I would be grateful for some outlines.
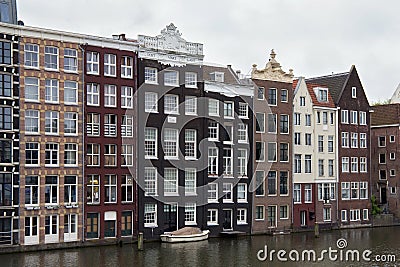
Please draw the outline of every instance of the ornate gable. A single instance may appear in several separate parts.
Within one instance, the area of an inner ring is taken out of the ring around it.
[[[276,58],[276,54],[272,48],[270,55],[270,58],[266,65],[264,69],[258,70],[256,64],[253,64],[252,72],[251,75],[252,79],[267,80],[292,83],[294,75],[293,74],[293,70],[289,68],[289,73],[286,73],[286,72],[282,70],[280,63],[276,61],[275,56]]]

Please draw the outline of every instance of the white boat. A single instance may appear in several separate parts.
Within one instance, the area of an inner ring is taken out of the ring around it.
[[[200,229],[193,231],[188,230],[188,228],[184,228],[177,231],[171,232],[164,232],[164,234],[160,235],[162,243],[163,242],[171,243],[186,242],[191,242],[200,241],[208,239],[208,236],[210,232],[209,230],[205,230],[201,231]]]

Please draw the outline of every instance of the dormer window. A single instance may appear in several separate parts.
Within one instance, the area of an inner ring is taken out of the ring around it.
[[[222,72],[212,72],[214,73],[210,73],[210,79],[213,81],[220,82],[224,82],[224,73]]]
[[[357,96],[357,91],[356,87],[352,87],[352,98],[356,98]]]
[[[328,102],[328,89],[326,88],[322,88],[318,87],[314,89],[315,92],[317,96],[318,101],[321,102]]]

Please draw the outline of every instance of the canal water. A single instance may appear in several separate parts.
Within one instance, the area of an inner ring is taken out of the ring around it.
[[[84,267],[92,266],[99,267],[130,266],[170,266],[174,267],[183,266],[200,266],[204,267],[213,266],[229,267],[234,266],[322,266],[400,266],[400,227],[388,227],[384,228],[343,230],[320,233],[320,238],[315,238],[313,233],[300,233],[278,236],[259,236],[232,238],[212,238],[208,240],[194,243],[166,244],[155,242],[144,244],[146,250],[139,252],[136,245],[96,247],[11,254],[0,255],[0,266],[15,267],[25,266],[29,267],[40,266],[50,266],[65,267],[69,266]],[[338,259],[330,261],[328,252],[324,254],[324,261],[308,262],[308,254],[304,254],[306,261],[301,262],[303,250],[312,250],[316,251],[316,261],[320,257],[322,250],[329,250],[329,246],[338,252],[331,251],[333,260],[335,255]],[[272,250],[285,250],[286,254],[280,256],[288,262],[278,260],[276,253],[272,254],[272,262],[269,258],[264,261],[260,261],[257,256],[263,258],[266,246],[268,256]],[[360,261],[351,261],[351,253],[347,262],[345,255],[349,251],[359,251]],[[377,254],[382,259],[387,258],[389,262],[383,263],[375,261]],[[372,250],[370,255],[365,254],[368,261],[363,260],[362,253],[366,250]],[[296,260],[296,252],[292,251],[299,251],[299,261],[290,260],[289,255]],[[340,261],[340,250],[343,254]],[[396,257],[395,263],[392,258]],[[340,238],[341,243],[337,243]]]

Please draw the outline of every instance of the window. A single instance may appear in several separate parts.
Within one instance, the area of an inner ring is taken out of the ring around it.
[[[351,199],[358,199],[359,197],[359,188],[358,190],[359,183],[357,182],[351,182]]]
[[[390,143],[394,143],[395,141],[395,136],[394,135],[390,135]]]
[[[238,176],[247,176],[247,150],[245,149],[238,149]]]
[[[263,206],[256,206],[256,213],[255,220],[264,220],[264,211],[265,207]]]
[[[111,76],[115,77],[116,75],[116,55],[110,54],[104,54],[104,75],[107,76]]]
[[[358,209],[351,209],[350,212],[350,221],[360,221],[360,210]]]
[[[329,200],[334,200],[335,198],[335,184],[333,183],[325,183],[321,184],[318,184],[318,200],[321,201],[323,200],[324,202],[329,203]]]
[[[218,100],[210,99],[208,101],[208,112],[210,116],[219,116],[219,102]]]
[[[329,207],[324,207],[323,210],[323,220],[326,221],[331,221],[331,208]]]
[[[288,162],[289,160],[289,144],[287,143],[280,143],[280,162]]]
[[[197,88],[197,73],[193,72],[186,72],[185,75],[185,87],[190,88]]]
[[[307,133],[305,135],[305,145],[307,145],[311,146],[311,134]]]
[[[192,129],[186,129],[185,132],[185,159],[196,159],[197,155],[197,142],[196,144],[197,137],[196,130]]]
[[[360,172],[367,172],[367,158],[365,157],[360,157]]]
[[[39,111],[37,110],[26,110],[25,113],[25,128],[26,134],[32,134],[39,133]]]
[[[117,145],[113,144],[108,144],[104,145],[104,166],[117,166]]]
[[[75,176],[67,175],[69,176],[64,176],[64,203],[67,204],[77,203],[77,193],[78,195],[77,186],[77,177]]]
[[[78,50],[74,49],[65,48],[64,51],[64,71],[67,72],[77,72],[78,69],[77,64],[78,64],[77,51]]]
[[[87,105],[94,106],[99,106],[99,85],[94,83],[88,83],[87,86]]]
[[[145,112],[150,112],[157,113],[158,111],[158,95],[157,93],[149,92],[145,92]]]
[[[25,100],[26,102],[31,101],[39,101],[39,79],[34,77],[26,77],[24,81],[25,85],[25,91],[24,89],[25,95]]]
[[[233,111],[234,113],[234,103],[232,102],[224,102],[224,117],[227,118],[233,118],[234,116]]]
[[[150,84],[156,84],[158,83],[157,74],[157,69],[155,68],[145,67],[145,83]]]
[[[358,112],[356,111],[350,111],[350,123],[353,124],[357,124],[358,122]]]
[[[207,225],[210,226],[214,225],[218,225],[218,209],[208,209],[207,218]]]
[[[311,184],[308,184],[304,185],[304,187],[305,192],[304,195],[305,198],[304,201],[306,203],[312,203],[312,186]]]
[[[360,125],[364,125],[368,124],[366,122],[366,112],[360,111],[360,117],[359,121]]]
[[[268,145],[268,161],[272,162],[276,162],[277,160],[277,144],[272,142],[269,142]],[[264,147],[263,149],[263,153],[264,155]],[[264,156],[262,158],[262,160],[264,160]],[[261,143],[264,145],[264,142]]]
[[[13,189],[12,180],[12,174],[10,173],[0,173],[0,206],[12,206],[12,193]]]
[[[48,134],[58,134],[59,122],[59,113],[56,111],[46,111],[45,114],[45,133]]]
[[[133,202],[133,179],[131,175],[122,175],[121,188],[121,200],[123,203],[128,202]]]
[[[319,102],[328,102],[328,90],[324,88],[319,88],[317,92],[317,97]]]
[[[25,67],[39,68],[39,46],[34,44],[25,44],[24,49],[24,63]]]
[[[351,157],[351,172],[357,173],[358,171],[358,158],[356,157]]]
[[[286,89],[281,89],[281,102],[288,102],[288,90]]]
[[[178,86],[179,84],[178,72],[176,71],[164,71],[164,85],[167,86]]]
[[[233,174],[233,152],[231,148],[224,148],[223,151],[223,174],[227,176],[232,176]]]
[[[333,151],[334,153],[334,139],[332,135],[329,135],[328,138],[328,152],[332,153]]]
[[[131,115],[122,115],[121,130],[121,136],[124,137],[133,137],[133,116]]]
[[[304,96],[300,96],[300,107],[305,107],[306,105],[306,98]]]
[[[396,170],[395,169],[391,169],[390,172],[390,176],[396,176]]]
[[[209,121],[208,126],[208,139],[211,141],[218,141],[219,129],[218,123],[214,121]]]
[[[113,114],[105,114],[104,117],[104,136],[109,137],[116,137],[117,135],[117,115]]]
[[[356,98],[357,96],[357,91],[356,87],[352,87],[352,98]]]
[[[207,195],[209,204],[211,202],[218,202],[218,184],[214,183],[209,183],[208,186],[208,190]]]
[[[265,114],[263,113],[256,113],[256,132],[262,132],[262,134],[265,130]]]
[[[69,105],[75,105],[78,103],[77,88],[77,82],[73,81],[65,81],[64,84],[64,104]]]
[[[12,128],[12,112],[11,107],[0,107],[0,130],[11,130]]]
[[[264,87],[258,87],[257,94],[257,99],[260,100],[264,100],[264,93],[265,91]]]
[[[58,204],[58,176],[46,176],[45,179],[45,204],[48,205],[53,205]]]
[[[224,82],[224,73],[222,72],[212,72],[214,73],[210,73],[210,80],[218,82]]]
[[[107,107],[116,107],[117,100],[116,99],[116,92],[117,90],[115,85],[111,85],[107,84],[105,85],[104,86],[104,106]]]
[[[368,199],[368,182],[360,182],[360,199]]]
[[[237,134],[237,139],[239,143],[247,143],[247,124],[242,123],[238,123]]]
[[[248,117],[248,105],[249,104],[240,102],[239,104],[238,115],[239,118],[243,118],[247,119]]]
[[[100,134],[100,114],[92,113],[88,113],[87,116],[86,131],[88,136],[99,136]],[[76,126],[76,113],[74,118],[75,122],[75,128]]]
[[[194,96],[185,96],[185,115],[197,115],[197,98]]]
[[[46,143],[45,146],[45,166],[58,166],[59,162],[58,160],[59,156],[59,144],[57,143]]]
[[[265,159],[265,143],[263,142],[256,142],[256,161],[264,161]],[[276,161],[276,156],[275,159]]]
[[[312,155],[305,155],[305,173],[311,173],[312,171]],[[299,164],[301,164],[300,162]]]
[[[100,145],[98,144],[87,144],[87,155],[86,160],[87,166],[100,166]]]
[[[133,166],[133,145],[123,144],[121,147],[122,152],[121,153],[121,166]]]
[[[277,119],[276,114],[268,114],[268,132],[271,133],[276,133],[277,129]]]
[[[328,162],[328,173],[329,177],[333,177],[334,175],[334,161],[333,159],[329,159]]]
[[[277,89],[273,88],[270,88],[268,94],[268,104],[273,105],[277,105]]]
[[[90,204],[99,204],[100,202],[100,179],[99,175],[88,175],[87,179],[86,189],[87,187],[87,203]]]
[[[144,227],[152,227],[157,226],[157,204],[153,204],[147,203],[145,204],[144,205]]]
[[[164,157],[167,158],[177,158],[178,156],[178,130],[174,129],[165,129],[164,132]]]
[[[349,172],[349,157],[342,157],[342,172]]]
[[[299,113],[294,113],[294,125],[298,125],[297,126],[301,125],[301,114]]]
[[[326,125],[328,124],[328,113],[326,112],[321,113],[323,114],[323,124]]]
[[[341,196],[342,200],[349,200],[350,198],[350,182],[342,182],[341,185]]]
[[[121,77],[124,78],[132,78],[133,76],[133,58],[128,56],[122,56],[121,59]]]
[[[76,166],[78,163],[77,159],[78,157],[78,145],[73,143],[68,143],[64,144],[64,165],[69,166]]]
[[[145,195],[148,196],[156,196],[157,194],[157,172],[155,168],[146,167],[145,169],[144,176],[144,187]]]
[[[360,148],[367,148],[367,142],[366,133],[360,133]]]
[[[289,115],[280,115],[280,133],[285,134],[289,133]]]
[[[25,205],[38,205],[39,203],[40,194],[39,187],[40,189],[39,177],[37,176],[25,176]],[[10,195],[11,193],[11,186],[10,188]]]
[[[223,131],[223,135],[222,139],[224,144],[233,144],[233,126],[231,125],[224,125]]]
[[[386,145],[386,136],[379,136],[378,139],[378,146],[381,147],[385,147]]]
[[[10,163],[12,162],[11,158],[12,160],[11,142],[13,141],[9,140],[0,140],[0,159],[1,163]]]
[[[117,201],[117,180],[116,175],[105,175],[105,180],[104,184],[105,192],[105,203],[116,203]]]
[[[165,95],[164,98],[164,113],[167,114],[179,114],[179,106],[178,108],[179,103],[179,99],[177,95]]]
[[[58,242],[58,227],[59,229],[58,222],[58,215],[46,215],[45,218],[45,243],[54,242]]]
[[[145,158],[157,158],[157,129],[155,128],[145,128],[145,138],[144,142],[145,154]]]
[[[295,154],[294,157],[294,173],[301,173],[301,154]]]
[[[269,170],[267,179],[268,183],[268,195],[276,195],[277,193],[277,183],[276,178],[277,180],[277,175],[276,171],[270,171]]]
[[[213,176],[218,175],[218,148],[213,148],[209,147],[208,150],[208,173],[209,177],[211,175]]]
[[[237,202],[240,203],[247,203],[247,184],[243,183],[239,183],[237,186]]]
[[[318,152],[323,152],[324,150],[324,136],[320,135],[318,137]]]
[[[28,165],[39,165],[39,143],[30,143],[30,142],[25,144],[25,164]],[[11,147],[10,148],[11,150]]]
[[[165,196],[178,195],[178,170],[174,168],[165,168],[164,171],[164,194]]]
[[[294,184],[294,191],[293,195],[294,203],[301,203],[301,185],[299,184]]]
[[[222,189],[223,197],[223,203],[232,203],[233,201],[233,192],[232,194],[233,184],[231,183],[223,183],[223,191]]]
[[[368,220],[368,216],[369,212],[368,209],[364,209],[362,210],[363,214],[363,220]]]
[[[288,193],[288,172],[286,171],[280,171],[280,195],[287,195]]]
[[[132,216],[132,211],[124,211],[122,212],[121,221],[121,236],[131,236],[132,234],[132,221],[133,223]]]
[[[185,206],[185,211],[184,215],[185,221],[185,225],[196,225],[196,204],[194,203],[186,203]]]
[[[238,209],[237,210],[237,224],[239,225],[243,224],[247,224],[247,209],[240,208]]]
[[[349,147],[349,133],[347,132],[342,132],[342,147],[347,147],[345,148]]]
[[[320,177],[324,176],[324,161],[323,159],[319,159],[318,162],[318,174]]]
[[[317,115],[317,123],[320,124],[321,122],[320,113],[318,110]]]
[[[386,164],[386,154],[384,153],[380,153],[379,156],[379,164]]]
[[[255,194],[257,196],[264,196],[265,192],[264,186],[265,188],[264,181],[264,171],[256,171],[256,186],[257,186]]]
[[[294,133],[294,144],[297,145],[301,145],[301,133]]]
[[[52,70],[58,70],[58,54],[59,52],[57,47],[46,46],[45,49],[45,69]]]
[[[341,123],[344,124],[348,124],[349,122],[349,115],[348,110],[341,110]]]
[[[309,114],[305,114],[305,126],[311,126],[311,115]]]
[[[341,220],[342,222],[346,222],[347,220],[347,210],[341,210]]]
[[[185,168],[185,182],[184,186],[185,190],[185,194],[186,196],[191,195],[196,195],[196,169],[192,168]]]
[[[133,88],[131,87],[126,86],[122,86],[121,89],[121,108],[133,109]]]
[[[379,170],[379,179],[382,180],[386,180],[387,178],[386,174],[386,170]]]
[[[86,228],[86,235],[88,239],[93,238],[98,238],[99,236],[99,214],[97,213],[87,213]]]
[[[86,68],[87,74],[93,74],[98,75],[99,73],[99,54],[96,52],[87,52],[86,55]]]
[[[332,112],[330,112],[330,124],[333,125],[334,123],[334,113]]]

